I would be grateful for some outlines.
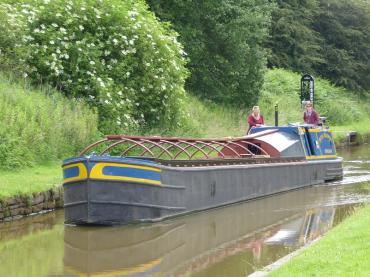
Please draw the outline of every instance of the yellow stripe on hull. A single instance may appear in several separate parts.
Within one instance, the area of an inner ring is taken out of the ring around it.
[[[63,183],[66,183],[75,181],[79,181],[84,180],[88,178],[88,174],[86,166],[82,163],[75,163],[71,164],[68,165],[64,166],[63,165],[63,169],[73,168],[74,167],[78,167],[79,171],[79,175],[74,177],[66,178],[64,179]]]
[[[312,160],[313,159],[324,159],[333,158],[337,158],[337,156],[335,155],[319,155],[315,156],[306,156],[306,159]]]
[[[160,174],[161,170],[161,169],[153,167],[136,165],[127,164],[111,163],[97,163],[91,170],[90,174],[90,178],[95,179],[109,180],[120,181],[127,181],[143,183],[149,184],[160,185],[161,181],[157,180],[142,178],[131,177],[125,176],[121,176],[107,175],[103,174],[103,169],[108,166],[117,167],[129,168],[145,170],[159,172]]]

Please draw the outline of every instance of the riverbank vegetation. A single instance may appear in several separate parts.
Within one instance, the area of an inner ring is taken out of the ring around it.
[[[349,131],[357,131],[361,134],[370,134],[370,110],[367,105],[370,101],[370,97],[369,93],[355,94],[346,89],[332,85],[329,81],[321,78],[316,78],[316,100],[315,108],[320,115],[327,118],[327,124],[333,132],[337,143],[344,138]],[[291,123],[298,123],[303,121],[303,111],[300,104],[300,74],[282,69],[274,69],[266,72],[265,79],[258,104],[261,110],[267,124],[274,125],[274,106],[277,104],[279,108],[279,124],[283,125]],[[186,102],[188,105],[187,109],[192,116],[189,130],[183,130],[190,135],[197,135],[209,137],[226,136],[241,136],[245,134],[247,126],[247,118],[249,111],[246,109],[237,109],[233,106],[218,105],[209,101],[205,101],[193,96],[189,96]]]
[[[331,230],[319,241],[299,254],[286,264],[280,268],[267,275],[272,277],[275,276],[369,276],[370,272],[369,264],[370,256],[369,246],[370,236],[369,228],[370,224],[370,204],[365,207],[360,209],[352,216],[348,218],[342,223]]]
[[[4,169],[15,170],[18,168],[30,166],[48,161],[54,161],[75,153],[81,149],[85,145],[96,138],[98,134],[97,125],[97,114],[85,104],[83,100],[65,98],[59,93],[45,86],[39,89],[32,88],[25,82],[20,82],[16,80],[10,75],[0,73],[0,168]]]

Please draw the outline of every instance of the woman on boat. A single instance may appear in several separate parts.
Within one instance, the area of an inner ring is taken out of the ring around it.
[[[248,120],[249,128],[247,132],[247,134],[249,133],[250,129],[254,127],[258,127],[264,125],[264,119],[260,112],[259,106],[254,106],[252,109],[252,113],[249,115]]]
[[[317,112],[314,110],[311,102],[308,102],[306,105],[306,110],[303,117],[304,121],[306,124],[319,125],[320,123],[319,117]]]

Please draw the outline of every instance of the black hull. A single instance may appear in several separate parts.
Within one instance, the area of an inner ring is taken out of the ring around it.
[[[66,223],[77,224],[93,224],[104,225],[125,224],[139,222],[153,222],[180,215],[210,209],[243,201],[250,200],[304,187],[314,185],[341,178],[343,174],[342,167],[342,158],[331,160],[305,161],[278,163],[254,164],[222,166],[178,167],[160,166],[161,170],[160,176],[161,185],[124,181],[111,180],[87,179],[64,184],[65,204],[65,217]]]

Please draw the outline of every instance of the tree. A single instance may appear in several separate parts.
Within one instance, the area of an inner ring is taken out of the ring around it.
[[[162,0],[149,0],[148,2],[152,10],[163,20],[171,22],[180,35],[180,39],[189,57],[189,67],[191,74],[186,84],[187,89],[200,97],[222,103],[229,103],[245,105],[250,105],[257,102],[258,97],[263,81],[266,54],[262,45],[267,35],[272,4],[267,0],[224,0],[220,1],[208,0],[201,1],[193,0],[176,0],[172,1]]]
[[[278,0],[276,8],[272,14],[272,22],[270,32],[270,37],[266,45],[270,50],[270,55],[268,59],[268,66],[284,68],[303,73],[313,73],[315,67],[322,63],[321,46],[322,40],[319,33],[313,29],[313,23],[319,7],[318,0],[287,0],[289,1]]]
[[[320,33],[324,40],[322,50],[322,54],[326,62],[321,64],[315,69],[319,74],[328,78],[336,84],[344,86],[350,89],[370,89],[370,80],[368,77],[370,73],[370,19],[369,4],[365,1],[343,0],[320,0],[320,12],[315,20],[314,27],[316,31]]]

